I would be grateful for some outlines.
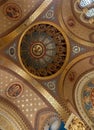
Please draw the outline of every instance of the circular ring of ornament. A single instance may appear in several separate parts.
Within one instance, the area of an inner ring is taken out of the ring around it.
[[[62,27],[69,36],[71,38],[80,43],[85,45],[92,46],[94,47],[94,21],[93,23],[94,19],[94,8],[92,7],[92,3],[89,4],[87,9],[87,4],[85,7],[81,7],[81,3],[85,4],[86,0],[70,0],[72,1],[66,0],[64,0],[60,2],[61,12],[59,8],[59,20]],[[89,1],[91,0],[87,0]]]
[[[76,106],[79,112],[82,117],[90,127],[91,128],[93,127],[94,129],[94,124],[93,126],[94,122],[94,71],[92,71],[86,74],[81,78],[80,79],[77,84],[76,86],[75,93],[75,100]]]
[[[21,83],[17,82],[12,82],[14,83],[11,83],[8,87],[6,91],[6,95],[10,98],[16,98],[20,96],[21,96],[21,95],[23,91],[23,87]]]
[[[40,22],[42,23],[37,23],[33,25],[32,25],[26,30],[25,31],[22,35],[19,42],[18,51],[20,62],[25,70],[30,74],[35,77],[38,78],[50,78],[54,76],[60,72],[61,72],[61,69],[63,69],[67,62],[69,58],[69,54],[70,48],[68,40],[66,36],[62,30],[57,26],[54,24],[50,23],[46,22],[48,23]]]
[[[6,17],[11,20],[15,21],[19,20],[22,16],[22,11],[19,5],[15,3],[6,3],[4,6],[3,11]]]

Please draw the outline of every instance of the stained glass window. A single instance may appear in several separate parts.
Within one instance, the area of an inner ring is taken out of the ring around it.
[[[81,0],[80,2],[80,6],[83,8],[87,7],[89,4],[89,6],[93,4],[94,2],[94,0]],[[94,8],[90,8],[92,9],[88,9],[87,13],[85,15],[89,18],[94,17]]]
[[[85,7],[93,3],[94,1],[94,0],[81,0],[80,5],[81,7]]]
[[[94,24],[94,0],[76,0],[74,6],[76,7],[74,8],[77,13],[80,13],[80,17],[81,21],[86,22],[84,23]]]
[[[86,14],[86,16],[90,18],[93,17],[94,17],[94,8],[92,8],[88,10]]]

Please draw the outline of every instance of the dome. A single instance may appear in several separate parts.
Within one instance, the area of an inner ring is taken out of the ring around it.
[[[81,77],[76,86],[75,93],[75,100],[77,108],[79,112],[83,118],[87,123],[89,125],[93,127],[94,119],[94,71],[92,71],[87,73],[83,76]]]
[[[29,73],[37,76],[42,77],[50,76],[58,72],[62,67],[65,61],[67,52],[66,40],[63,34],[54,26],[53,25],[40,23],[41,24],[37,24],[31,27],[24,32],[20,40],[19,45],[19,54],[20,60],[23,66]]]

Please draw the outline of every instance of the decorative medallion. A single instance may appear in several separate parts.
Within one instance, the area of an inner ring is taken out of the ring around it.
[[[74,40],[82,44],[90,46],[94,46],[94,24],[93,26],[94,22],[94,9],[93,5],[94,1],[92,0],[71,0],[70,3],[71,4],[66,4],[69,3],[69,0],[62,0],[60,4],[61,8],[61,12],[60,12],[59,13],[59,20],[62,27],[65,31],[67,34],[68,35]],[[59,12],[60,10],[59,8]]]
[[[13,46],[9,48],[9,54],[10,56],[14,56],[16,51],[15,46],[14,48]]]
[[[72,51],[74,51],[72,52],[76,54],[80,52],[80,50],[81,50],[79,46],[73,46]]]
[[[37,43],[32,44],[31,47],[31,53],[32,57],[36,58],[40,58],[44,56],[45,54],[45,48],[46,50],[45,46],[40,42],[40,43],[35,42]]]
[[[55,10],[51,9],[47,11],[46,16],[47,19],[51,19],[54,18],[54,11]]]
[[[7,89],[6,93],[8,97],[12,98],[16,98],[20,96],[22,94],[23,88],[21,84],[17,82],[10,84],[8,88]]]
[[[60,120],[58,116],[54,115],[52,116],[50,116],[49,119],[47,119],[43,128],[43,130],[60,130],[64,129],[65,130],[64,127],[64,123]]]
[[[21,63],[25,69],[27,71],[31,74],[35,75],[36,76],[43,77],[50,76],[58,72],[62,67],[64,65],[67,53],[67,48],[66,41],[67,43],[66,37],[58,28],[52,25],[48,24],[47,24],[41,23],[43,24],[37,24],[28,28],[23,34],[20,40],[18,50],[19,48],[19,58]]]
[[[92,71],[88,73],[83,76],[78,82],[76,86],[75,93],[75,100],[77,108],[80,113],[80,114],[91,128],[94,127],[93,125],[94,123],[94,71]]]
[[[15,21],[20,19],[22,15],[22,11],[20,7],[18,7],[20,6],[15,3],[6,3],[4,6],[3,11],[4,9],[4,13],[8,19],[13,20]]]

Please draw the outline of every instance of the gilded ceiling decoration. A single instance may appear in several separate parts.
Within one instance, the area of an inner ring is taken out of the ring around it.
[[[31,14],[32,13],[36,10],[43,1],[44,0],[36,0],[38,1],[32,0],[27,0],[29,1],[25,0],[24,1],[20,0],[22,1],[17,0],[11,1],[13,0],[8,0],[4,2],[3,2],[2,6],[0,8],[0,17],[3,19],[0,19],[0,37],[4,36],[15,29],[15,27],[18,27],[22,22],[28,18]],[[2,1],[1,2],[2,4]]]
[[[92,57],[93,59],[92,54],[93,56],[92,52],[88,52],[90,53],[87,53],[87,56],[85,52],[85,54],[80,56],[69,64],[66,68],[67,68],[67,72],[65,69],[64,74],[63,72],[60,80],[60,81],[64,83],[62,83],[63,85],[62,87],[61,85],[60,91],[62,97],[62,92],[65,94],[63,95],[67,98],[65,99],[70,98],[68,99],[72,98],[73,91],[75,86],[74,86],[77,81],[78,83],[79,76],[85,73],[86,72],[91,71],[89,70],[93,70],[94,66],[90,63],[91,59]],[[68,94],[67,92],[69,88],[70,91],[68,91],[72,94]],[[62,88],[64,90],[62,91],[61,90]],[[64,80],[61,79],[65,78],[64,79]]]
[[[94,11],[93,10],[91,11],[92,7],[92,4],[93,0],[92,2],[90,1],[88,6],[89,6],[88,8],[87,6],[87,2],[83,0],[75,0],[69,1],[72,3],[70,4],[66,4],[70,2],[65,0],[63,0],[60,5],[61,5],[61,10],[59,14],[59,20],[61,25],[65,30],[65,31],[69,36],[70,37],[76,41],[81,43],[82,44],[90,46],[91,44],[93,47],[94,37],[94,33],[93,29],[94,31],[93,20],[94,15],[93,13]],[[86,4],[83,8],[81,5],[83,2],[83,5]],[[90,11],[89,9],[89,12],[88,12],[87,13],[89,7]],[[91,12],[92,12],[92,17],[91,14],[91,13],[88,13]],[[85,15],[89,15],[90,17],[89,17]],[[78,11],[79,9],[80,11],[80,12]]]
[[[81,21],[87,24],[89,23],[90,24],[94,24],[94,9],[92,5],[94,2],[94,0],[86,1],[88,0],[83,0],[79,1],[76,1],[75,3],[75,7],[74,7],[76,12],[80,14],[80,16],[79,16]]]
[[[2,43],[6,42],[6,44],[8,44],[14,39],[28,27],[26,26],[28,26],[34,21],[35,21],[38,16],[51,4],[52,0],[47,0],[43,1],[41,4],[39,3],[41,2],[36,1],[36,4],[38,2],[38,4],[35,5],[39,7],[38,8],[34,11],[32,9],[32,12],[30,12],[29,16],[24,19],[24,21],[21,21],[22,24],[18,25],[20,26],[13,27],[16,28],[16,30],[12,28],[12,30],[10,29],[9,33],[7,29],[9,27],[11,27],[12,27],[13,22],[14,23],[16,23],[12,21],[12,24],[10,24],[10,26],[9,25],[7,26],[6,27],[7,24],[5,23],[6,24],[5,26],[5,34],[2,32],[1,36],[0,37],[1,37],[0,42],[0,47],[4,48],[3,47],[6,45]],[[3,31],[4,28],[2,24],[1,25],[1,31]],[[30,1],[29,7],[31,3],[31,0]],[[23,6],[24,8],[25,3],[22,4],[24,4]],[[28,2],[26,1],[28,0],[24,1],[24,2]],[[35,4],[33,0],[32,3],[34,3]],[[25,10],[25,12],[28,12],[26,10]],[[26,13],[24,13],[24,14],[25,16]],[[0,22],[3,23],[3,22],[4,21]],[[40,5],[40,6],[38,5],[40,4]],[[33,6],[32,4],[31,6]],[[20,20],[18,21],[20,22]],[[27,7],[27,4],[26,5]]]
[[[66,130],[94,130],[94,0],[57,0],[37,0],[0,0],[0,130]]]
[[[93,128],[94,118],[94,114],[93,116],[94,112],[94,83],[93,78],[94,72],[92,71],[88,73],[87,73],[78,81],[77,86],[75,90],[75,100],[77,107],[78,110],[82,115],[84,119],[89,124],[87,125],[91,125]],[[79,96],[80,95],[82,96]]]
[[[4,8],[4,12],[7,17],[8,18],[15,21],[15,20],[19,20],[21,18],[22,14],[22,10],[21,9],[17,4],[13,3],[9,3],[5,5]]]
[[[47,109],[48,103],[46,104],[47,103],[43,101],[42,97],[38,96],[34,91],[30,89],[28,85],[27,85],[23,82],[15,75],[14,75],[10,72],[7,70],[5,72],[4,68],[0,68],[0,95],[3,97],[8,99],[9,100],[19,108],[19,110],[20,110],[25,114],[28,119],[32,124],[33,128],[34,127],[36,114],[41,110],[42,112],[42,109]],[[4,92],[6,93],[3,93]]]
[[[17,129],[21,130],[23,129],[27,130],[31,130],[32,128],[32,127],[24,115],[25,114],[21,114],[23,113],[14,105],[9,101],[6,99],[2,97],[1,96],[0,94],[0,129],[3,130],[7,130],[5,129],[10,130],[19,130]]]
[[[63,33],[60,31],[59,31],[58,27],[56,27],[50,24],[41,23],[36,25],[35,25],[28,29],[23,33],[18,47],[19,51],[19,57],[21,62],[29,73],[42,77],[49,76],[54,74],[60,70],[64,63],[66,58],[67,52],[67,43],[65,42],[68,42],[64,33],[64,36]]]
[[[78,112],[79,110],[80,115],[87,123],[92,129],[93,127],[93,72],[94,67],[93,62],[93,54],[92,52],[88,52],[86,56],[86,53],[80,56],[69,64],[66,69],[66,70],[68,70],[63,73],[62,74],[60,82],[61,87],[59,88],[59,92],[61,96],[61,98],[65,98],[68,103],[70,103],[70,107],[72,105]]]
[[[68,130],[79,130],[77,129],[81,130],[85,130],[85,126],[84,126],[83,122],[82,122],[76,117],[74,117],[74,118],[69,126]]]

